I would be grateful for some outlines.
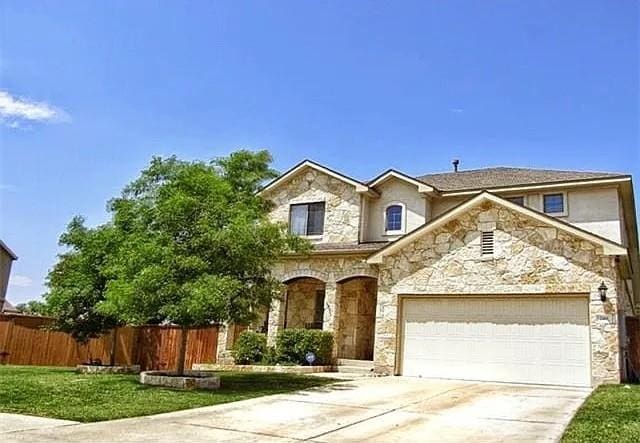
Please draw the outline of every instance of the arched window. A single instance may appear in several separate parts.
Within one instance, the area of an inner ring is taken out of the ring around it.
[[[402,231],[403,225],[402,216],[403,218],[403,206],[396,204],[387,207],[385,213],[385,229],[387,232],[392,231]]]

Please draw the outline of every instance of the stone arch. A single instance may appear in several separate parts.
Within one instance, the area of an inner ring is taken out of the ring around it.
[[[343,277],[337,281],[337,289],[336,293],[337,303],[337,319],[336,338],[337,354],[339,358],[363,360],[373,360],[378,279],[376,275],[369,272],[355,272]]]
[[[326,288],[326,284],[323,280],[307,274],[292,276],[283,283],[285,289],[284,293],[283,328],[293,328],[322,329],[324,317],[324,308]]]
[[[347,273],[340,275],[336,279],[336,283],[343,283],[349,280],[356,278],[371,278],[378,279],[378,274],[375,270],[369,269],[364,269],[356,272]]]
[[[320,281],[326,283],[328,279],[325,273],[307,269],[301,269],[292,271],[284,275],[280,278],[280,282],[285,284],[293,280],[301,278],[312,278]]]

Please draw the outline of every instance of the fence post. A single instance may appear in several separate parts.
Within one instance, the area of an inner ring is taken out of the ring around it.
[[[15,319],[11,317],[8,325],[2,350],[2,364],[8,364],[11,356],[9,351],[8,351],[11,343],[13,330]]]

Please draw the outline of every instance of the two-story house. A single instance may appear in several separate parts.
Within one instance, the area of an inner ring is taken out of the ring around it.
[[[12,263],[18,258],[12,250],[0,239],[0,313],[10,306],[6,300],[6,295],[11,271]]]
[[[315,245],[311,254],[284,256],[273,271],[286,288],[282,298],[273,303],[265,322],[270,341],[281,328],[320,328],[334,332],[336,358],[369,361],[377,373],[428,377],[583,386],[620,381],[624,367],[625,334],[623,317],[637,314],[640,277],[637,230],[631,176],[618,174],[507,168],[492,168],[457,172],[443,173],[412,177],[392,169],[365,183],[316,163],[305,160],[264,187],[260,195],[274,203],[271,219],[288,224],[291,232],[309,239]]]

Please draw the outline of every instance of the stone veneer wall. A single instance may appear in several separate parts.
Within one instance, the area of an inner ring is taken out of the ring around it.
[[[325,202],[324,234],[318,242],[327,243],[356,243],[359,239],[360,207],[361,202],[360,195],[356,192],[355,187],[311,168],[290,179],[288,183],[279,186],[273,190],[265,193],[264,198],[273,202],[275,206],[270,215],[271,220],[289,224],[289,217],[290,205],[298,203]]]
[[[287,328],[304,328],[306,323],[310,323],[314,321],[315,306],[317,293],[319,291],[324,291],[325,283],[313,278],[300,278],[292,282],[287,285]]]
[[[377,269],[366,262],[367,253],[359,256],[315,256],[288,258],[277,263],[272,272],[274,276],[284,283],[288,282],[301,277],[310,277],[324,282],[325,290],[323,329],[335,333],[340,305],[338,290],[340,281],[357,276],[365,276],[377,278]],[[273,301],[269,315],[268,338],[270,343],[274,343],[277,332],[284,326],[284,297],[280,298]]]
[[[592,352],[592,378],[594,384],[619,381],[619,348],[617,314],[619,280],[615,266],[614,257],[603,255],[601,249],[589,242],[578,239],[534,219],[523,216],[500,206],[485,202],[445,225],[419,238],[413,243],[384,259],[380,269],[376,326],[375,361],[376,372],[393,374],[396,361],[398,294],[549,294],[580,293],[589,294]],[[481,258],[480,253],[480,231],[495,229],[495,253],[492,259]],[[608,299],[604,304],[600,300],[597,288],[603,280],[608,287]]]
[[[377,290],[377,280],[372,278],[360,278],[349,279],[340,285],[339,291],[340,303],[340,311],[338,317],[339,327],[336,332],[336,339],[338,358],[369,360],[373,358],[374,333]]]

